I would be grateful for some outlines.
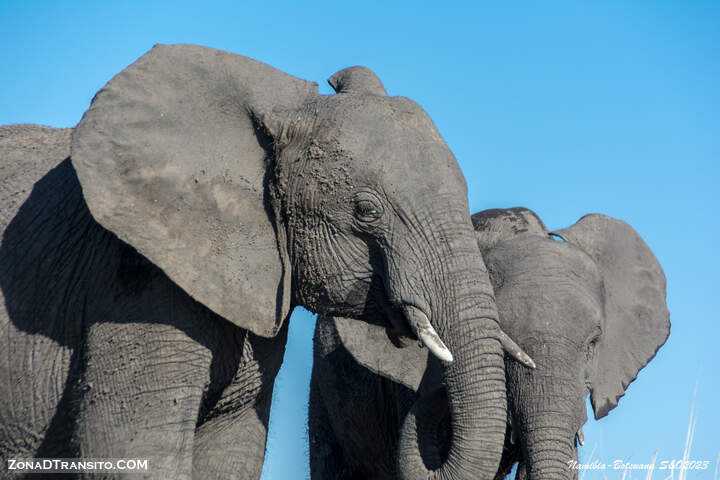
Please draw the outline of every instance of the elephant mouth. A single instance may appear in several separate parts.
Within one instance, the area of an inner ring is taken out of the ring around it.
[[[400,301],[387,308],[385,316],[389,321],[387,332],[392,342],[399,347],[407,346],[405,339],[417,340],[439,359],[448,363],[453,362],[453,355],[437,333],[424,309],[416,304]]]
[[[345,300],[346,304],[353,305],[363,303],[364,307],[362,317],[372,323],[376,323],[376,314],[381,313],[378,324],[382,324],[383,320],[389,320],[388,335],[393,343],[399,347],[406,345],[405,339],[414,337],[427,347],[429,351],[439,359],[448,363],[453,362],[453,356],[430,322],[427,312],[428,308],[424,308],[415,302],[409,302],[405,300],[388,298],[387,291],[383,282],[378,276],[373,276],[369,283],[359,282]],[[328,312],[325,314],[344,316],[345,312]],[[364,296],[366,300],[362,302],[358,300]]]

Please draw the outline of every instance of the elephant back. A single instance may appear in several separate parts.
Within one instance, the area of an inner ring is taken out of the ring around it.
[[[58,129],[44,126],[27,124],[16,124],[12,125],[0,126],[0,232],[4,232],[10,222],[16,215],[29,196],[35,183],[70,155],[71,129]]]

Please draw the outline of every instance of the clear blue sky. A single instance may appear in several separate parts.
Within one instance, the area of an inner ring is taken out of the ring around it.
[[[391,94],[411,97],[426,109],[458,159],[469,185],[471,210],[522,205],[534,209],[550,228],[565,227],[587,212],[601,212],[630,222],[650,246],[666,271],[672,326],[671,338],[606,419],[587,422],[581,459],[620,460],[647,463],[658,449],[658,461],[682,458],[694,389],[697,381],[696,423],[690,459],[711,461],[709,471],[690,473],[687,478],[713,478],[720,447],[719,317],[714,305],[719,301],[720,175],[720,2],[688,1],[526,2],[454,2],[452,7],[436,2],[245,2],[127,1],[123,2],[0,0],[0,124],[25,122],[67,127],[77,123],[97,89],[156,43],[198,43],[253,57],[294,75],[320,83],[321,93],[331,93],[324,80],[343,67],[359,64],[373,68]],[[308,475],[305,419],[311,358],[312,314],[295,312],[285,362],[277,380],[264,480],[301,479]],[[602,478],[602,472],[588,472],[585,479]],[[620,478],[619,472],[605,471],[606,478]],[[656,472],[653,478],[662,480],[669,472]]]

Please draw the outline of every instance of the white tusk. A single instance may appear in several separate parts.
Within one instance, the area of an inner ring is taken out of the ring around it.
[[[413,332],[424,345],[439,359],[449,363],[453,361],[453,355],[440,338],[430,323],[426,314],[415,307],[407,305],[403,309],[409,324]]]
[[[506,352],[518,361],[528,367],[534,369],[536,368],[536,365],[530,356],[525,353],[510,337],[501,330],[500,329],[500,334],[499,339],[504,350]]]
[[[580,446],[584,446],[584,435],[582,429],[582,427],[581,426],[576,435],[578,443]]]

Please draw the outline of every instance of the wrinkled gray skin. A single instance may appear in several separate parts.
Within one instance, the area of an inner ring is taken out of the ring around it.
[[[451,404],[457,425],[486,442],[456,445],[438,478],[481,478],[498,468],[505,425],[503,344],[513,346],[499,329],[491,286],[469,220],[465,181],[454,158],[425,112],[409,99],[387,96],[377,76],[360,66],[344,70],[329,79],[337,94],[318,95],[317,86],[247,58],[194,45],[157,46],[111,80],[96,96],[80,123],[71,131],[23,125],[0,128],[0,292],[0,327],[5,345],[0,370],[0,454],[5,457],[149,458],[153,478],[258,478],[262,464],[272,386],[283,356],[289,315],[296,304],[324,314],[351,317],[382,325],[396,343],[419,334],[442,356],[451,351],[456,361],[442,364],[441,377],[456,397]],[[406,458],[408,478],[421,478],[418,448],[410,442]]]
[[[624,222],[600,215],[587,215],[571,227],[551,234],[531,210],[517,208],[479,212],[472,217],[495,291],[501,325],[535,361],[537,369],[529,369],[506,357],[508,425],[502,461],[495,478],[504,478],[515,463],[519,463],[517,479],[573,478],[578,473],[568,468],[567,461],[577,459],[577,444],[582,438],[581,428],[586,420],[585,399],[589,392],[596,419],[604,417],[616,404],[636,375],[653,357],[669,334],[669,316],[665,301],[665,278],[659,263],[637,233]],[[319,317],[315,335],[309,423],[311,472],[313,479],[399,479],[396,460],[404,418],[418,396],[430,399],[424,406],[436,420],[427,424],[420,442],[424,458],[430,465],[442,462],[456,436],[449,428],[447,393],[443,385],[438,361],[416,344],[400,350],[382,341],[382,334],[375,326],[352,323],[346,319]]]

